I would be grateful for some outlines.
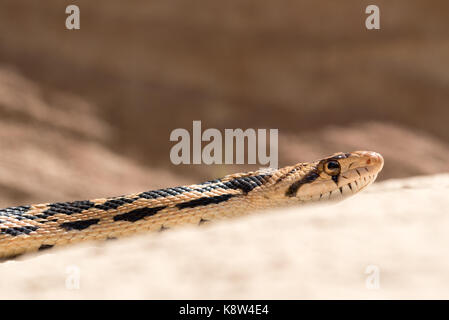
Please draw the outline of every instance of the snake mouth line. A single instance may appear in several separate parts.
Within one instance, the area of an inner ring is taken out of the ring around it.
[[[359,179],[356,179],[348,183],[346,183],[328,192],[320,193],[317,200],[341,200],[351,196],[359,192],[364,189],[374,181],[377,177],[377,173],[366,175],[361,175]]]

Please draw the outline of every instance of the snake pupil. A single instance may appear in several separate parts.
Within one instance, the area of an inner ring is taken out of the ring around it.
[[[327,163],[327,167],[330,169],[338,169],[340,166],[338,162],[336,161],[331,161]]]
[[[332,160],[326,163],[324,167],[326,173],[332,176],[338,175],[340,172],[340,165],[338,161]]]

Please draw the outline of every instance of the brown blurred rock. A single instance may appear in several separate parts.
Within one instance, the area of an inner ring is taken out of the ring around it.
[[[370,1],[349,0],[342,2],[323,0],[319,2],[285,0],[265,2],[246,0],[233,0],[222,2],[180,0],[170,1],[137,1],[124,5],[121,0],[76,1],[81,11],[81,30],[69,31],[64,28],[66,3],[56,0],[48,0],[44,3],[31,0],[3,0],[0,5],[0,61],[14,67],[38,84],[81,97],[95,107],[97,113],[111,125],[110,138],[106,143],[111,149],[137,160],[144,165],[151,163],[180,174],[193,174],[200,178],[211,178],[217,170],[205,167],[174,166],[168,161],[170,132],[177,127],[190,128],[193,120],[202,120],[205,128],[279,128],[282,134],[294,137],[331,126],[343,127],[371,122],[386,122],[396,124],[406,131],[421,132],[437,137],[442,143],[448,143],[449,95],[449,39],[447,35],[449,2],[441,0],[431,2],[399,0],[395,1],[380,0],[375,3],[381,8],[381,30],[368,32],[364,26],[365,10]],[[408,170],[402,171],[385,171],[390,176],[421,173]],[[280,163],[288,160],[281,154]]]
[[[93,113],[95,107],[76,96],[45,90],[14,72],[1,68],[0,74],[0,207],[19,205],[41,202],[48,202],[112,196],[176,184],[181,184],[186,181],[179,176],[175,177],[161,169],[150,170],[135,163],[124,155],[110,151],[104,145],[111,132],[111,127]]]

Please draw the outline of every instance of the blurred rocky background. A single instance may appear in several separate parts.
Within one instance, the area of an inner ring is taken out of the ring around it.
[[[335,152],[361,149],[374,150],[384,155],[386,164],[380,179],[437,173],[449,171],[449,1],[375,0],[381,11],[381,30],[369,31],[365,29],[365,9],[372,1],[313,1],[285,0],[264,2],[246,0],[210,1],[98,0],[94,1],[36,0],[1,0],[0,5],[0,206],[5,206],[109,196],[180,184],[197,182],[237,171],[256,169],[260,166],[172,165],[168,154],[174,143],[169,141],[170,132],[177,128],[192,129],[192,120],[201,120],[204,128],[279,128],[279,162],[281,166],[322,157]],[[81,30],[65,29],[65,7],[71,4],[79,5],[81,13]]]

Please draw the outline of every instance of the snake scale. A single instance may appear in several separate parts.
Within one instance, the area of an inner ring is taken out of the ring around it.
[[[90,240],[107,240],[149,231],[162,231],[180,225],[188,224],[201,225],[206,222],[238,216],[262,209],[295,206],[315,201],[341,199],[358,192],[374,181],[383,166],[383,157],[378,153],[366,151],[356,151],[351,153],[338,153],[317,161],[297,164],[279,169],[266,170],[228,175],[223,178],[198,184],[150,191],[112,198],[14,207],[0,210],[0,259],[11,258],[29,252]]]

